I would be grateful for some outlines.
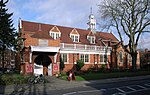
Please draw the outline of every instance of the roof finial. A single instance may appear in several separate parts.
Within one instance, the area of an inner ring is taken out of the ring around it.
[[[92,11],[92,6],[91,9],[91,14],[93,14]]]
[[[22,26],[22,21],[20,17],[19,18],[18,22],[18,26],[21,30]]]

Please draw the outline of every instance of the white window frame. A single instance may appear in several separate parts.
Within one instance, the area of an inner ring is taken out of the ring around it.
[[[70,38],[71,38],[73,42],[79,42],[79,41],[80,37],[79,39],[80,36],[76,34],[70,34]],[[76,39],[77,36],[77,41]]]
[[[61,53],[61,57],[65,64],[68,63],[68,54],[67,53]],[[67,58],[66,61],[67,59],[66,63],[63,59],[64,59],[64,54],[66,54]]]
[[[90,55],[88,54],[84,54],[80,54],[80,59],[81,61],[81,56],[83,55],[83,57],[84,57],[82,61],[86,64],[90,63]],[[88,62],[85,62],[85,56],[88,55]]]
[[[91,44],[95,44],[95,36],[87,36],[87,38],[90,42]]]
[[[48,46],[48,40],[44,39],[39,39],[38,41],[38,45],[41,46]]]
[[[132,63],[132,58],[130,54],[128,54],[128,62],[131,63]]]
[[[61,35],[61,33],[59,32],[54,32],[50,31],[50,36],[54,39],[56,39],[60,37]]]
[[[119,58],[119,62],[122,63],[123,63],[123,51],[120,51],[118,56]],[[121,54],[121,55],[120,56],[120,54]],[[121,57],[122,57],[122,58],[121,59]]]
[[[101,54],[99,55],[100,57],[100,62],[99,60],[100,64],[107,64],[108,62],[108,55],[105,55]],[[105,63],[105,56],[107,56],[107,61]],[[103,61],[101,61],[101,57],[102,55]]]

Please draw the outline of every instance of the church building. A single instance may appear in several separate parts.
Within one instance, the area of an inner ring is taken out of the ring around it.
[[[40,74],[49,75],[51,76],[60,73],[60,60],[63,60],[65,67],[62,72],[67,72],[75,69],[75,67],[77,60],[82,60],[85,64],[81,70],[85,70],[85,71],[92,67],[102,68],[100,66],[105,65],[107,69],[112,68],[129,68],[132,66],[131,61],[131,57],[121,48],[119,40],[111,33],[105,32],[101,32],[96,30],[96,20],[92,12],[89,16],[88,25],[88,29],[82,29],[70,27],[61,26],[57,25],[46,24],[21,20],[19,22],[19,29],[20,37],[24,39],[22,43],[23,47],[21,65],[21,73],[26,74],[30,73],[35,74]],[[139,60],[136,65],[139,66]]]

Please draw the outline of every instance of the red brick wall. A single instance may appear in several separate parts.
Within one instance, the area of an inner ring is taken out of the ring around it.
[[[92,54],[90,55],[90,62],[89,63],[85,63],[85,65],[80,69],[84,71],[87,71],[89,68],[91,68],[95,66],[96,67],[97,66],[98,68],[101,68],[101,66],[102,64],[99,63],[100,58],[99,55],[96,54],[95,57],[94,57],[94,54]],[[79,59],[80,54],[68,54],[68,57],[69,57],[69,62],[67,64],[65,64],[65,67],[64,69],[63,72],[67,72],[73,69],[73,59],[74,59],[74,62],[76,62]],[[108,59],[110,61],[110,56],[108,56]],[[98,64],[95,64],[95,62],[97,62]],[[73,58],[73,55],[74,55],[74,58]],[[106,68],[107,68],[107,65]],[[96,61],[94,62],[94,61]],[[95,59],[94,58],[95,58]],[[97,59],[98,58],[98,59]],[[98,61],[98,62],[97,61]]]
[[[63,72],[67,72],[73,69],[73,64],[65,64],[65,68],[64,68]]]
[[[81,69],[81,70],[86,71],[90,68],[94,66],[94,64],[85,64]]]
[[[32,45],[33,46],[38,46],[38,44],[39,42],[37,38],[32,38],[31,36],[35,33],[31,32],[26,32],[25,34],[24,32],[22,36],[26,39],[24,43],[25,47],[28,47]],[[48,46],[58,46],[59,48],[60,44],[60,39],[55,39],[57,40],[48,40]]]
[[[25,47],[29,47],[30,45],[35,46],[39,45],[38,44],[38,39],[34,38],[32,38],[30,37],[34,34],[32,33],[28,32],[30,33],[24,33],[25,41],[24,43]]]
[[[55,39],[57,40],[48,40],[48,46],[54,46],[59,47],[60,45],[60,39]]]

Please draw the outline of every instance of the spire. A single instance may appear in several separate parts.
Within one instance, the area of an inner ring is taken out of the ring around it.
[[[22,26],[22,22],[21,18],[19,18],[18,22],[18,26],[21,30]]]
[[[89,18],[88,23],[87,23],[89,27],[88,29],[91,31],[95,33],[96,31],[96,20],[94,16],[92,10],[92,6],[91,8]]]
[[[92,6],[91,9],[91,14],[93,14],[92,11]]]

